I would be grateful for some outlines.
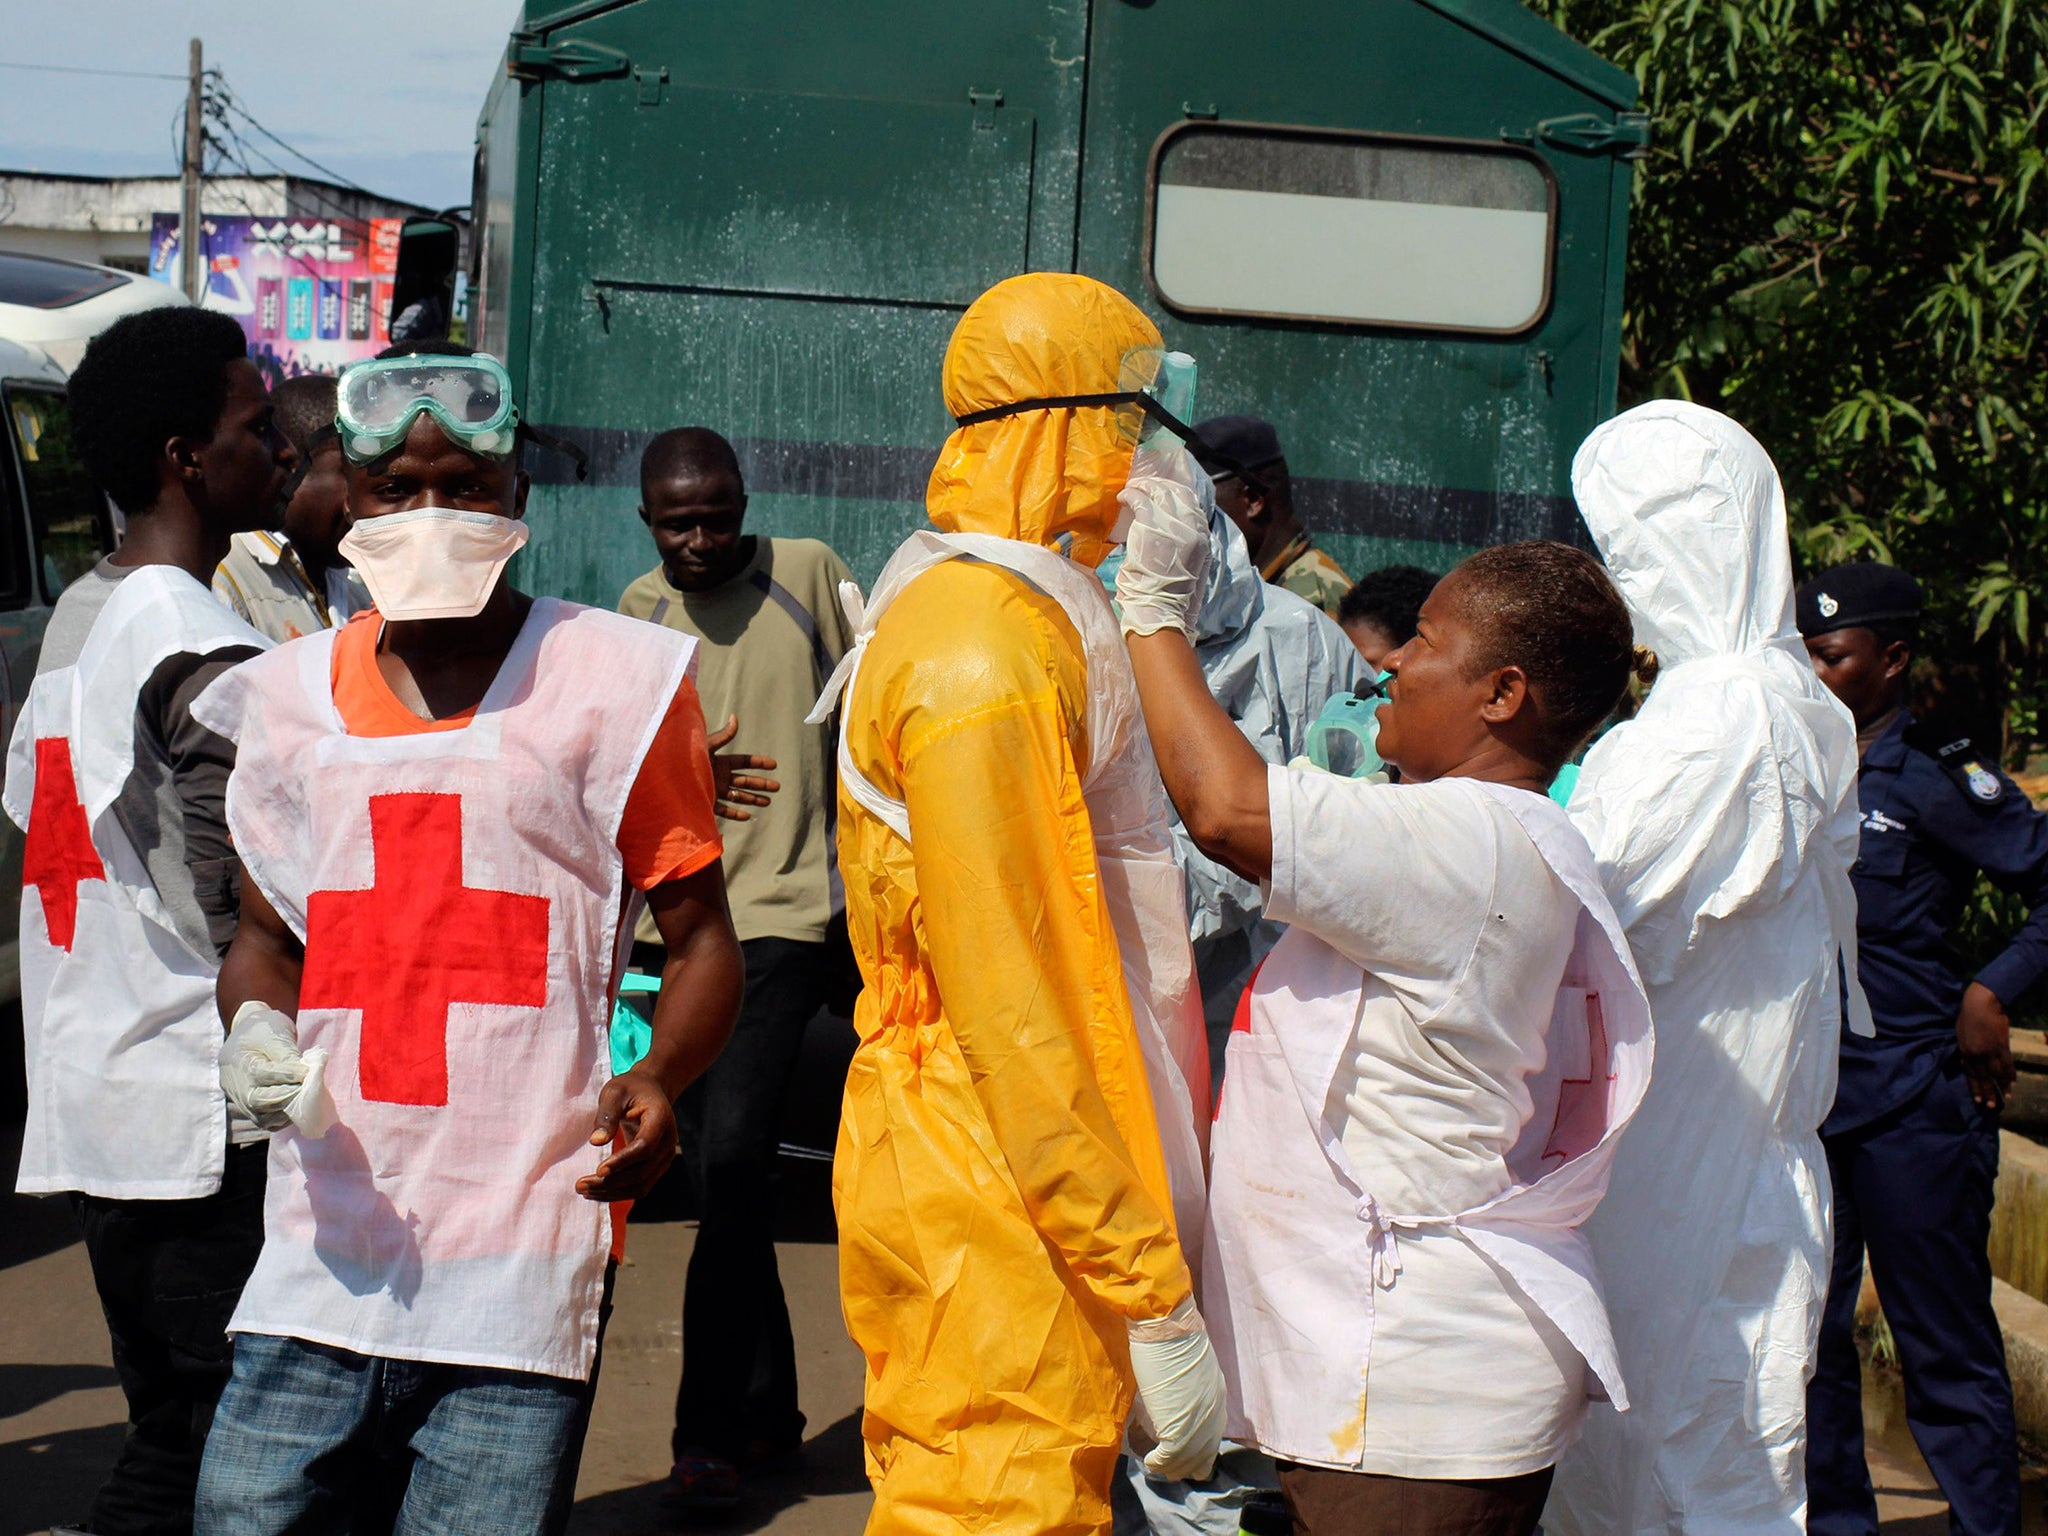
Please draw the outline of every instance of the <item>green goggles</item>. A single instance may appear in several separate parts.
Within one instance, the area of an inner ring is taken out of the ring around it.
[[[494,357],[479,353],[471,356],[414,355],[373,360],[351,365],[338,381],[336,425],[345,455],[358,464],[368,464],[397,448],[420,413],[431,414],[450,439],[473,452],[492,457],[507,457],[515,447],[520,423],[508,373]]]

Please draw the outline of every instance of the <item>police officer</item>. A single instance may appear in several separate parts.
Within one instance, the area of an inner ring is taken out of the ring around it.
[[[1861,841],[1852,876],[1859,903],[1860,973],[1877,1030],[1873,1039],[1843,1033],[1838,1098],[1822,1129],[1833,1188],[1835,1256],[1815,1375],[1809,1390],[1808,1529],[1815,1536],[1875,1536],[1878,1518],[1865,1458],[1854,1316],[1866,1247],[1903,1370],[1908,1426],[1950,1506],[1953,1531],[1998,1536],[2020,1530],[2012,1390],[1991,1295],[1987,1242],[1999,1153],[1998,1116],[2013,1078],[2007,1009],[2048,970],[2048,821],[1978,747],[1916,723],[1904,704],[1921,605],[1920,587],[1906,573],[1863,562],[1827,572],[1799,589],[1796,617],[1820,679],[1850,709],[1859,733]],[[1964,975],[1951,935],[1979,872],[2028,900],[2031,915],[2016,939],[1973,979]]]

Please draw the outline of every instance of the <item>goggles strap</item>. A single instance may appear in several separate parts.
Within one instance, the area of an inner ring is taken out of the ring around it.
[[[1195,431],[1165,409],[1153,396],[1143,391],[1117,392],[1033,398],[956,416],[956,426],[962,428],[1026,412],[1065,408],[1110,407],[1137,403],[1145,414],[1172,432],[1184,442],[1195,442]]]
[[[1134,391],[1033,398],[955,416],[956,426],[962,428],[1026,412],[1064,408],[1109,407],[1137,402],[1141,397]]]
[[[565,455],[575,463],[578,483],[587,480],[589,469],[589,457],[581,447],[567,439],[522,421],[516,427],[519,434],[540,446]]]

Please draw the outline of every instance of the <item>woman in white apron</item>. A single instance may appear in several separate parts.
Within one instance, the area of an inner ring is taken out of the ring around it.
[[[1204,550],[1193,497],[1168,474],[1135,474],[1126,498],[1137,516],[1118,590],[1144,711],[1164,780],[1196,843],[1217,860],[1270,885],[1268,912],[1291,925],[1256,979],[1234,1034],[1214,1142],[1204,1304],[1231,1387],[1229,1433],[1275,1455],[1298,1532],[1526,1532],[1534,1530],[1554,1468],[1594,1395],[1625,1401],[1597,1279],[1577,1228],[1602,1196],[1613,1141],[1647,1085],[1650,1048],[1647,1006],[1584,841],[1544,793],[1554,773],[1619,699],[1633,663],[1629,616],[1598,564],[1567,545],[1531,542],[1482,552],[1445,577],[1423,609],[1419,635],[1386,660],[1394,679],[1380,717],[1379,752],[1403,773],[1398,786],[1357,782],[1263,763],[1210,698],[1186,636]]]

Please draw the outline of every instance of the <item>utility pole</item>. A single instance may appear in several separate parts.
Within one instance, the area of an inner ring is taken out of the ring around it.
[[[201,40],[193,37],[189,46],[189,83],[186,110],[180,227],[181,285],[193,303],[203,302],[208,281],[202,258],[203,241],[200,229],[204,135],[203,122],[203,77]]]

